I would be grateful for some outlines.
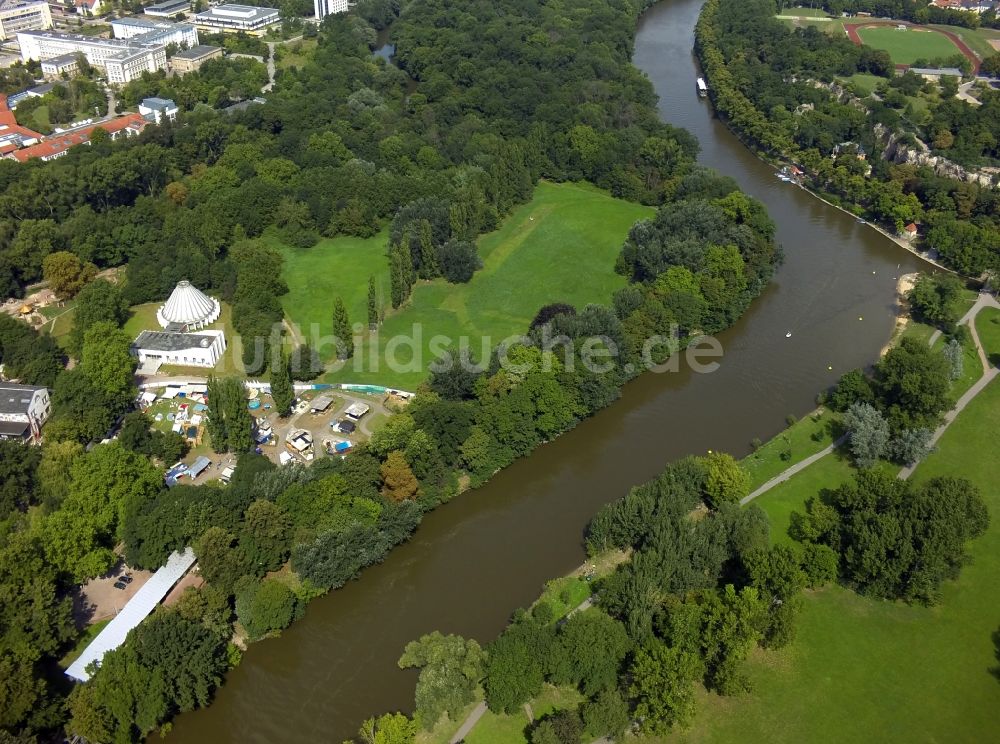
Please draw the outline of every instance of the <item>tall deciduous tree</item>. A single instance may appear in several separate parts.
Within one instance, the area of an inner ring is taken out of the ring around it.
[[[398,451],[394,451],[389,453],[381,468],[383,483],[382,492],[385,497],[396,502],[416,498],[419,493],[419,482],[407,462],[403,453]]]
[[[128,306],[120,287],[104,279],[95,279],[80,290],[74,310],[73,325],[69,338],[69,350],[78,356],[82,349],[85,333],[96,322],[109,322],[118,327],[124,323],[128,314]]]
[[[105,394],[109,399],[119,404],[125,403],[134,397],[135,389],[133,376],[136,366],[136,360],[130,353],[131,339],[128,334],[109,322],[94,323],[86,332],[81,355],[81,370],[93,386]]]
[[[91,263],[84,263],[74,254],[67,251],[57,251],[46,256],[42,263],[43,277],[53,291],[61,298],[66,299],[74,297],[97,273],[96,267]]]
[[[650,645],[637,649],[630,672],[632,682],[629,692],[636,702],[634,714],[642,721],[643,730],[652,734],[664,734],[677,724],[683,725],[690,721],[694,713],[694,684],[703,673],[704,666],[696,653],[678,648],[672,648],[659,641],[653,641]]]
[[[454,720],[473,699],[475,691],[483,672],[484,654],[477,641],[454,635],[444,635],[436,631],[408,644],[398,662],[400,669],[417,668],[421,669],[416,689],[416,710],[422,725],[428,730],[434,727],[445,712]]]

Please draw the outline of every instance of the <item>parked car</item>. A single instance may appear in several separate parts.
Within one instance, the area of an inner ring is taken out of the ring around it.
[[[135,578],[129,574],[125,574],[119,578],[119,582],[120,581],[126,584],[130,584]]]
[[[127,585],[123,582],[120,580],[114,583],[114,586],[116,589],[123,590],[125,589]]]

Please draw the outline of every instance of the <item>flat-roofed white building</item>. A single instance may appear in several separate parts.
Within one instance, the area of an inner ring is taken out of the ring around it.
[[[79,58],[80,53],[71,53],[52,58],[42,61],[41,68],[43,75],[46,79],[53,79],[61,77],[64,75],[71,76],[79,71]]]
[[[349,10],[349,0],[314,0],[314,14],[317,19],[322,19],[329,15],[344,13]]]
[[[141,18],[127,17],[111,21],[112,31],[115,39],[131,39],[137,43],[146,44],[168,45],[172,43],[187,47],[196,46],[199,42],[197,29],[193,25],[186,23],[172,23],[164,21],[154,21]]]
[[[12,39],[19,31],[48,29],[52,27],[51,13],[48,4],[42,0],[0,0],[0,40]]]
[[[124,50],[107,58],[104,65],[107,76],[108,82],[114,84],[123,84],[138,78],[145,72],[155,72],[166,68],[167,61],[165,45],[152,48],[141,48]]]
[[[220,330],[204,330],[192,333],[162,331],[142,331],[134,341],[131,348],[132,354],[138,358],[140,366],[149,369],[157,368],[162,364],[211,368],[215,366],[224,354],[226,347],[224,332]]]
[[[235,4],[222,4],[195,15],[193,21],[196,25],[226,31],[254,33],[261,32],[267,27],[279,22],[279,10],[275,8],[258,7]]]

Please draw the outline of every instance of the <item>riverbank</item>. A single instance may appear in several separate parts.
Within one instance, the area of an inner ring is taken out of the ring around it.
[[[964,567],[962,576],[945,584],[942,605],[934,607],[873,600],[839,584],[805,593],[798,637],[787,649],[757,649],[746,663],[754,687],[750,695],[724,698],[700,688],[693,729],[684,731],[683,740],[746,741],[743,717],[750,710],[752,740],[780,741],[823,740],[824,734],[849,730],[879,732],[880,738],[894,739],[894,732],[905,731],[907,740],[922,740],[917,731],[948,731],[949,724],[975,740],[993,739],[1000,723],[985,714],[957,721],[963,715],[962,694],[994,706],[999,694],[991,673],[982,673],[995,623],[995,602],[978,601],[990,595],[982,578],[993,579],[1000,573],[1000,552],[993,549],[1000,536],[995,520],[992,530],[971,544],[972,554],[988,562],[979,572]],[[970,477],[987,497],[991,512],[1000,506],[1000,491],[995,484],[998,457],[984,456],[991,463],[989,473],[967,472],[970,463],[981,459],[980,449],[992,424],[1000,423],[1000,388],[990,384],[998,371],[992,367],[982,379],[983,398],[970,399],[966,414],[961,403],[955,410],[956,439],[945,432],[940,444],[955,463],[932,454],[917,470],[920,482],[941,474]],[[761,493],[758,502],[770,518],[773,541],[793,545],[787,533],[790,513],[803,510],[806,500],[825,489],[837,488],[858,473],[845,457],[830,457],[818,462],[835,447],[831,445]],[[524,705],[525,716],[519,711],[505,715],[478,708],[461,731],[469,744],[528,744],[526,730],[544,714],[577,709],[583,699],[575,688],[546,685],[540,694]],[[962,691],[937,697],[929,706],[930,718],[949,720],[946,726],[922,716],[920,725],[913,725],[908,704],[921,698],[929,674],[950,676]],[[659,744],[677,739],[671,737],[637,736],[635,742]],[[916,677],[895,683],[898,668],[909,668]],[[787,438],[787,431],[761,448],[780,446]],[[846,725],[845,717],[861,716],[863,724]],[[961,321],[972,324],[977,316],[975,307]],[[856,664],[858,658],[879,659],[876,665]],[[997,307],[992,297],[976,307]],[[928,634],[937,640],[929,649],[925,641]],[[914,469],[904,468],[899,477],[906,478]],[[893,716],[890,711],[907,711],[903,717]],[[795,422],[789,429],[801,428],[804,422]]]
[[[580,536],[595,512],[604,504],[662,471],[664,462],[708,449],[745,453],[752,437],[768,438],[785,428],[785,416],[814,409],[814,395],[846,370],[867,364],[885,342],[893,324],[891,279],[901,261],[905,272],[919,269],[915,258],[805,194],[785,189],[763,165],[715,123],[694,91],[690,40],[699,0],[678,0],[645,12],[636,41],[635,64],[648,73],[661,99],[662,119],[699,134],[703,163],[733,176],[747,192],[765,201],[778,229],[779,241],[789,247],[775,283],[732,330],[718,335],[726,353],[715,373],[695,374],[684,363],[676,373],[641,376],[624,387],[620,400],[494,477],[488,484],[427,514],[417,537],[339,591],[310,603],[306,616],[277,638],[253,645],[208,709],[177,718],[172,736],[186,742],[339,741],[355,732],[358,723],[375,711],[409,709],[413,700],[413,677],[395,665],[406,643],[435,628],[486,641],[505,627],[513,608],[532,602],[544,581],[580,565],[583,559]]]
[[[695,51],[700,71],[709,82],[709,96],[718,119],[746,148],[764,161],[778,168],[794,166],[799,169],[807,169],[807,165],[795,160],[800,157],[816,156],[816,150],[798,151],[787,134],[762,112],[756,109],[753,101],[734,84],[730,84],[731,77],[718,44],[720,0],[709,0],[702,8],[696,30]],[[887,229],[873,220],[868,209],[860,202],[844,199],[856,209],[841,207],[840,198],[824,192],[807,171],[805,177],[811,184],[799,179],[796,183],[804,190],[827,205],[858,219],[863,215],[869,218],[867,224],[898,245],[922,260],[944,271],[959,273],[928,252],[920,250],[911,240],[898,235],[894,226]],[[912,211],[912,205],[900,199],[901,211],[882,211],[883,216],[890,214],[898,220],[900,229],[905,222],[919,219],[918,212]],[[868,194],[866,185],[862,195],[875,202],[877,195]],[[773,145],[771,152],[760,146],[759,141]],[[846,177],[847,172],[840,168],[840,175]],[[725,103],[720,106],[720,95]]]
[[[805,741],[987,741],[1000,739],[1000,719],[994,714],[1000,704],[1000,687],[991,671],[996,651],[991,637],[997,626],[996,582],[1000,581],[1000,500],[1000,448],[990,434],[1000,423],[1000,384],[994,381],[968,406],[939,441],[937,450],[918,467],[914,477],[920,482],[939,475],[970,478],[981,489],[993,518],[986,535],[970,544],[971,562],[963,568],[960,579],[946,582],[939,605],[926,607],[867,599],[839,585],[806,594],[798,636],[786,650],[754,653],[747,667],[755,692],[739,699],[724,699],[708,693],[699,694],[700,713],[684,740],[721,742],[769,741],[774,743]],[[773,524],[786,525],[788,512],[802,509],[805,499],[849,479],[852,470],[835,456],[816,463],[754,502],[767,512]]]

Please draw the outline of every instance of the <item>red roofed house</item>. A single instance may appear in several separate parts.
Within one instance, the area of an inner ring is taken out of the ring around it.
[[[72,146],[83,144],[90,144],[90,136],[96,128],[105,129],[113,140],[123,136],[127,137],[138,135],[148,123],[140,114],[132,113],[102,123],[55,135],[35,145],[5,154],[5,157],[24,163],[33,158],[39,158],[46,161],[63,156]]]
[[[42,140],[42,135],[17,124],[14,113],[8,108],[6,95],[0,94],[0,156],[5,156],[23,147],[33,145]]]
[[[77,13],[83,16],[97,16],[101,14],[103,5],[102,0],[75,0],[75,4]]]
[[[903,231],[903,235],[906,239],[910,240],[914,239],[917,235],[918,229],[916,224],[912,222],[905,226]]]

